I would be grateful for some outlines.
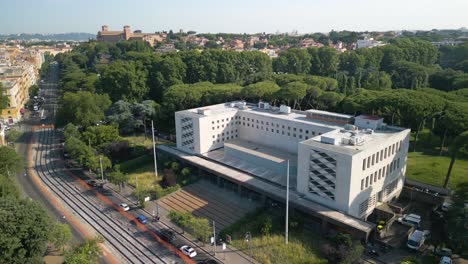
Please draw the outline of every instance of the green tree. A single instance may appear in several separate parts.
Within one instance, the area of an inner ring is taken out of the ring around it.
[[[16,152],[13,148],[5,146],[0,146],[0,172],[4,172],[4,175],[12,177],[21,171],[23,168],[24,163],[22,159]]]
[[[53,226],[50,232],[50,240],[54,245],[56,247],[63,251],[65,246],[69,243],[72,237],[71,230],[69,225],[65,223],[61,223],[57,222]]]
[[[449,152],[451,159],[446,177],[445,178],[444,184],[444,188],[447,188],[451,174],[452,169],[456,159],[459,158],[464,157],[468,157],[468,131],[465,131],[455,138],[451,145],[449,147]]]
[[[121,187],[126,185],[124,184],[128,182],[128,174],[126,174],[120,171],[120,165],[114,165],[113,171],[112,172],[107,174],[107,177],[111,183],[115,184],[119,186],[119,192],[121,191]]]
[[[468,229],[466,228],[466,224],[468,220],[467,208],[466,207],[466,202],[468,199],[468,182],[464,182],[457,185],[454,190],[454,194],[452,198],[453,203],[450,209],[449,209],[447,217],[448,236],[450,240],[450,245],[454,251],[459,252],[463,255],[468,251]]]
[[[60,126],[68,123],[72,123],[78,126],[88,127],[95,124],[104,118],[104,112],[111,104],[108,95],[95,94],[88,92],[80,91],[76,93],[65,92],[59,102],[59,108],[57,122]]]
[[[75,137],[76,139],[80,139],[81,135],[77,128],[74,124],[70,123],[68,123],[64,128],[63,132],[64,136],[65,141],[66,140],[72,137]]]
[[[311,58],[307,50],[303,49],[292,48],[286,51],[281,52],[277,58],[273,60],[273,68],[275,72],[291,73],[296,74],[304,74],[310,72],[311,62]]]
[[[339,59],[339,67],[340,71],[345,71],[350,75],[356,75],[359,71],[363,69],[365,65],[365,58],[361,55],[355,52],[348,52],[341,54],[341,55]]]
[[[325,76],[334,76],[336,73],[339,59],[338,54],[336,50],[332,48],[325,47],[323,48],[308,48],[308,52],[311,58],[311,65],[309,73],[314,75]]]
[[[102,251],[98,244],[100,239],[95,238],[93,239],[88,239],[83,243],[75,247],[66,254],[64,264],[93,264],[98,262],[98,258],[102,255]]]
[[[97,85],[101,91],[108,94],[113,102],[122,99],[132,101],[139,101],[148,95],[149,89],[146,83],[147,79],[147,75],[141,62],[117,60],[108,65],[99,67],[100,78]]]
[[[250,100],[254,101],[259,100],[263,100],[261,99],[268,101],[272,100],[273,95],[280,90],[280,87],[275,83],[271,81],[263,81],[257,83],[251,84],[247,86],[242,89],[242,96]]]
[[[28,200],[24,200],[12,199],[12,197],[0,197],[0,263],[42,263],[42,257],[45,252],[51,226],[50,220],[45,212],[38,203]]]
[[[429,76],[430,72],[427,68],[417,63],[404,61],[396,62],[392,67],[392,82],[394,88],[408,88],[412,89],[426,87],[428,86]]]
[[[38,96],[39,92],[39,86],[36,84],[35,84],[29,87],[29,96],[31,97]]]
[[[282,88],[278,91],[276,97],[281,99],[287,102],[288,106],[292,100],[293,103],[293,108],[300,107],[299,100],[302,100],[306,95],[308,87],[305,83],[301,82],[292,82],[287,84]]]
[[[83,132],[82,135],[84,142],[89,143],[94,147],[101,149],[105,148],[105,145],[119,140],[119,135],[118,130],[116,127],[109,125],[100,125],[98,126],[91,126],[87,127],[86,131]]]

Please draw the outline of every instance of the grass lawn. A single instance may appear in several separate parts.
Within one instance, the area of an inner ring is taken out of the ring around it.
[[[406,176],[410,179],[419,181],[433,185],[442,186],[444,182],[448,169],[450,161],[450,158],[446,156],[430,155],[420,152],[408,152],[408,158]],[[466,175],[468,175],[468,160],[457,159],[454,164],[449,182],[449,187],[454,188],[457,184],[467,180]]]
[[[145,139],[144,135],[137,135],[133,136],[123,136],[122,138],[128,141],[132,147],[138,146],[142,146],[147,148],[151,148],[152,144],[152,140],[151,135],[148,135],[146,139]],[[170,141],[161,138],[157,138],[156,145],[174,145],[174,143]]]
[[[220,234],[220,238],[224,239],[226,234],[230,235],[232,239],[231,244],[238,249],[251,256],[261,263],[268,263],[277,264],[289,263],[293,264],[298,263],[328,263],[319,254],[320,245],[324,242],[318,235],[304,229],[300,226],[290,229],[289,244],[285,246],[283,231],[282,215],[277,215],[270,211],[258,210],[248,214],[231,226],[223,230]],[[251,232],[251,238],[250,242],[245,241],[245,236],[246,232]],[[291,217],[291,223],[294,222],[294,217]]]
[[[136,181],[138,178],[138,186],[144,189],[151,189],[161,181],[160,177],[156,178],[154,174],[154,168],[153,157],[149,155],[144,155],[121,163],[120,166],[121,171],[129,175],[129,183],[134,186],[136,186]]]

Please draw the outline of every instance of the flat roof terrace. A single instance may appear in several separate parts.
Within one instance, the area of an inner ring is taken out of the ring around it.
[[[290,162],[290,185],[294,187],[297,183],[297,170],[296,166],[297,162],[297,156],[281,150],[276,149],[248,141],[236,139],[224,143],[224,148],[220,148],[203,154],[203,156],[227,165],[249,173],[259,177],[274,184],[280,185],[284,187],[286,186],[286,166],[288,159]],[[256,162],[252,160],[256,158]]]
[[[196,156],[184,152],[175,148],[162,145],[157,146],[157,150],[170,154],[183,161],[200,168],[215,175],[222,177],[278,201],[284,201],[286,194],[286,188],[269,183],[261,179],[248,174],[225,165]],[[375,225],[361,220],[324,206],[307,199],[295,190],[290,190],[290,205],[295,208],[304,211],[332,224],[352,230],[360,234],[361,238],[364,234],[366,240]]]

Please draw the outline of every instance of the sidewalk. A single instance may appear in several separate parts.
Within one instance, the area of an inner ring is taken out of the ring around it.
[[[195,246],[216,259],[220,263],[232,264],[249,263],[259,263],[233,246],[226,245],[226,250],[222,251],[222,245],[216,245],[216,256],[213,256],[214,246],[208,243],[203,244],[199,242],[199,240],[195,238],[170,221],[167,216],[169,212],[161,206],[157,206],[157,201],[148,201],[145,206],[144,211],[150,216],[154,214],[159,210],[160,222],[150,222],[158,229],[170,227],[172,229],[180,236],[190,241]],[[138,203],[136,197],[132,196],[134,188],[127,184],[125,188],[123,188],[119,194],[118,187],[111,183],[106,183],[105,188],[109,189],[115,192],[117,196],[122,195],[126,200],[129,205],[137,206]],[[88,175],[88,171],[83,173]]]

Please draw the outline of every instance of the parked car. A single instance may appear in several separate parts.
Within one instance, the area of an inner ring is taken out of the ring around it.
[[[135,218],[139,221],[137,222],[140,222],[142,224],[146,224],[147,222],[147,220],[145,216],[144,215],[140,215]]]
[[[441,211],[446,212],[451,208],[452,204],[445,202],[440,206]]]
[[[212,259],[208,259],[198,262],[198,264],[218,264],[220,263]]]
[[[404,214],[403,216],[398,218],[398,222],[404,225],[411,226],[419,227],[421,221],[421,217],[419,215],[413,214]]]
[[[452,250],[449,248],[441,247],[437,247],[435,253],[436,255],[441,256],[451,257],[452,255]]]
[[[172,231],[168,229],[163,229],[165,230],[162,230],[160,237],[164,240],[168,242],[172,242],[175,238],[175,233]]]
[[[90,180],[88,181],[88,185],[90,185],[92,187],[97,187],[98,186],[98,182],[94,180]]]
[[[415,230],[409,237],[407,243],[407,247],[414,250],[419,250],[424,243],[425,239],[426,239],[425,232],[420,230]]]
[[[126,203],[122,203],[118,205],[120,206],[118,207],[122,208],[123,211],[129,211],[130,209],[130,208]]]
[[[445,256],[441,257],[441,258],[439,262],[439,264],[452,264],[452,259],[446,256]]]
[[[185,245],[180,248],[180,249],[182,252],[184,254],[190,257],[191,258],[195,257],[197,254],[197,253],[192,247]]]

